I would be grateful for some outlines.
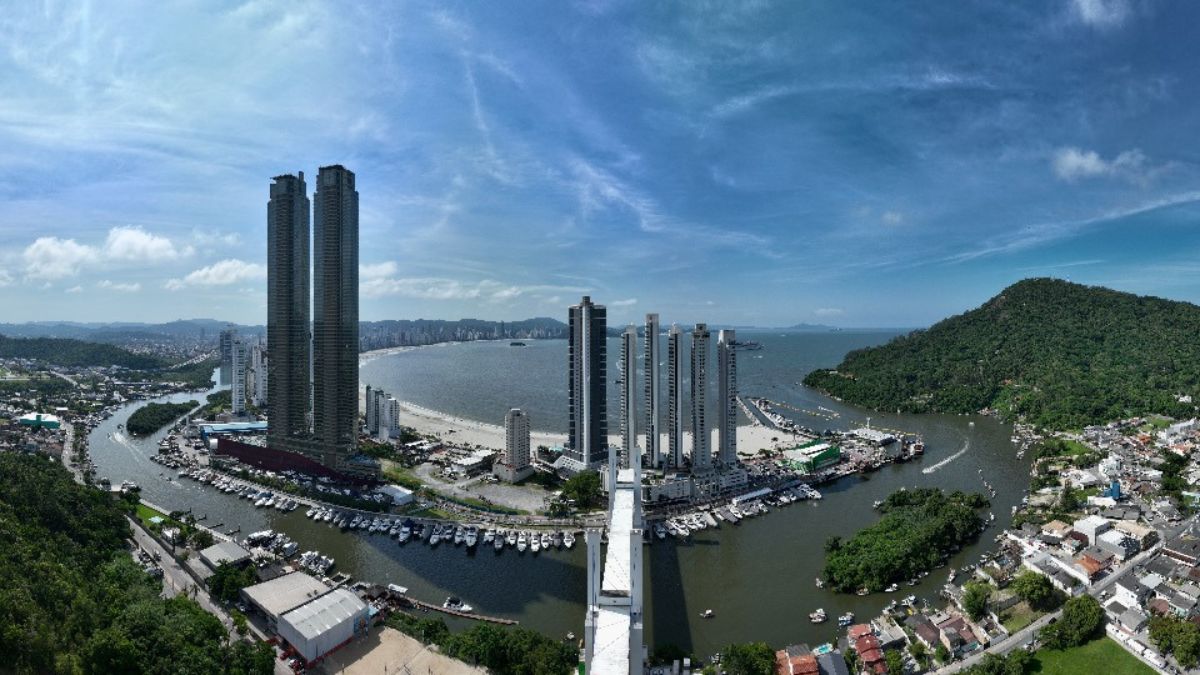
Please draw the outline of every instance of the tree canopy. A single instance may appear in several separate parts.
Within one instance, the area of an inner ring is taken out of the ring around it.
[[[853,403],[877,409],[917,412],[973,413],[987,407],[1050,428],[1074,428],[1145,413],[1160,413],[1176,416],[1190,414],[1194,408],[1177,400],[1178,394],[1196,394],[1200,383],[1200,308],[1193,304],[1141,296],[1050,279],[1028,279],[1012,285],[980,307],[876,347],[852,351],[835,370],[816,370],[807,376],[804,383]]]
[[[108,344],[89,342],[74,339],[42,337],[36,338],[14,338],[0,335],[0,358],[21,358],[41,361],[51,365],[68,366],[117,366],[132,369],[146,369],[163,367],[166,362],[155,356],[139,354]]]
[[[1087,594],[1071,598],[1064,604],[1061,619],[1041,629],[1040,638],[1046,647],[1053,649],[1064,649],[1081,645],[1098,636],[1103,629],[1104,621],[1104,611],[1096,598]]]
[[[823,575],[831,588],[845,593],[864,587],[874,591],[883,590],[887,585],[915,578],[922,572],[932,569],[951,553],[976,538],[983,528],[984,522],[976,511],[989,503],[982,495],[957,491],[948,494],[935,488],[896,491],[879,506],[883,514],[879,522],[858,532],[848,540],[832,538],[826,543],[826,562]]]
[[[63,466],[36,456],[0,453],[0,541],[6,542],[0,549],[0,652],[6,656],[1,671],[21,673],[244,674],[273,672],[273,655],[268,646],[231,642],[219,620],[185,597],[161,599],[161,582],[152,578],[134,563],[124,543],[130,534],[123,503],[97,489],[76,484]]]
[[[728,675],[772,675],[775,671],[775,653],[765,642],[752,642],[741,644],[731,644],[723,650],[721,663],[723,671]]]
[[[187,402],[177,403],[148,403],[137,410],[127,419],[126,428],[131,435],[142,436],[152,434],[190,411],[198,405],[198,401],[192,400]]]
[[[1010,584],[1009,588],[1020,598],[1028,603],[1032,609],[1042,611],[1050,611],[1062,604],[1062,594],[1051,583],[1048,577],[1032,571],[1026,571],[1015,577]]]
[[[1150,619],[1149,630],[1150,638],[1162,653],[1172,653],[1182,666],[1189,669],[1195,667],[1200,661],[1200,627],[1189,621],[1172,616],[1170,617],[1154,617]]]

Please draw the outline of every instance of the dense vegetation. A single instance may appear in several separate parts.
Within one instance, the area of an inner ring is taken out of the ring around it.
[[[219,362],[214,358],[195,363],[167,368],[136,371],[124,375],[125,379],[132,381],[155,382],[173,382],[182,383],[196,389],[208,388],[213,382],[213,372]]]
[[[126,422],[126,428],[129,433],[136,436],[144,436],[155,432],[184,415],[200,404],[196,400],[179,403],[149,403],[135,411]]]
[[[1180,417],[1190,414],[1194,406],[1177,401],[1179,394],[1197,394],[1200,377],[1200,306],[1049,279],[1031,279],[1014,284],[980,307],[879,346],[850,352],[836,370],[817,370],[806,376],[805,383],[853,403],[877,409],[911,412],[969,413],[992,407],[1011,419],[1022,418],[1045,427],[1065,429],[1141,414],[1160,413]]]
[[[229,643],[221,622],[187,598],[160,599],[161,584],[135,565],[124,544],[129,533],[124,504],[96,489],[75,484],[62,465],[37,456],[0,453],[0,562],[0,652],[6,657],[0,671],[23,673],[204,673],[248,674],[273,672],[273,656],[269,648],[241,642]]]
[[[196,414],[203,419],[215,419],[219,413],[231,410],[232,406],[232,393],[231,389],[222,389],[214,393],[208,394],[206,398],[206,405]]]
[[[1064,594],[1053,586],[1047,576],[1026,570],[1013,579],[1009,587],[1017,596],[1023,600],[1033,609],[1039,611],[1050,611],[1062,605]]]
[[[63,366],[117,366],[132,369],[158,368],[164,365],[163,361],[157,357],[133,353],[112,345],[69,339],[44,337],[23,339],[0,335],[0,358],[21,358],[41,361],[49,364]]]
[[[426,643],[438,644],[441,652],[451,657],[486,668],[497,675],[560,675],[573,672],[578,662],[578,655],[570,645],[545,636],[535,631],[518,627],[503,627],[490,624],[479,623],[460,633],[450,633],[442,618],[422,619],[401,612],[390,616],[387,624]]]
[[[949,555],[979,535],[985,523],[976,511],[989,503],[982,495],[957,491],[949,494],[933,487],[913,490],[900,490],[890,495],[880,506],[883,515],[878,523],[859,532],[846,542],[834,536],[826,544],[825,580],[835,591],[850,592],[863,587],[880,592],[888,585],[912,579],[942,563]]]
[[[776,671],[774,651],[764,642],[754,642],[742,644],[730,644],[722,652],[722,670],[728,675],[772,675]]]
[[[561,490],[563,499],[571,500],[577,509],[585,510],[597,507],[601,504],[601,497],[603,496],[601,478],[599,472],[593,471],[584,471],[570,478],[563,483]]]
[[[1017,649],[1002,657],[992,653],[985,654],[980,663],[963,671],[964,675],[1022,675],[1032,671],[1034,657],[1030,653],[1022,649]]]
[[[1171,616],[1167,617],[1156,617],[1150,619],[1149,630],[1150,638],[1161,652],[1173,654],[1181,666],[1189,669],[1195,667],[1200,661],[1200,626],[1190,621]]]
[[[255,569],[252,565],[232,565],[228,563],[220,563],[213,574],[206,582],[213,596],[221,600],[232,602],[238,600],[242,589],[255,584],[258,580]]]
[[[1082,645],[1101,635],[1104,623],[1104,611],[1096,598],[1087,594],[1070,598],[1063,606],[1062,615],[1058,621],[1047,626],[1040,631],[1039,638],[1045,647],[1052,649],[1065,649]]]

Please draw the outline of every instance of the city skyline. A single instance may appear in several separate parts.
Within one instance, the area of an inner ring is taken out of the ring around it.
[[[856,327],[921,326],[976,305],[1018,278],[1048,275],[1188,301],[1200,300],[1197,178],[1195,89],[1186,85],[1197,64],[1186,33],[1200,8],[1109,0],[1063,0],[1022,7],[996,2],[964,8],[874,8],[870,14],[842,5],[665,6],[634,20],[620,3],[516,8],[356,5],[344,12],[302,3],[152,8],[14,7],[3,23],[0,171],[10,197],[0,202],[0,309],[13,321],[42,319],[156,321],[205,316],[247,324],[263,324],[266,304],[261,194],[248,186],[283,167],[341,161],[361,172],[364,188],[361,310],[364,319],[558,316],[557,307],[584,293],[606,298],[614,323],[636,322],[648,308],[667,309],[684,324],[784,326],[804,322]],[[314,111],[313,90],[340,103]]]

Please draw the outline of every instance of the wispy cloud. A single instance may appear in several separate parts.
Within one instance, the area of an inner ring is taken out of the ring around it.
[[[103,290],[128,293],[140,291],[142,287],[140,283],[136,282],[114,282],[110,280],[102,280],[97,286]]]
[[[845,310],[843,308],[833,307],[825,307],[821,308],[814,309],[814,315],[824,318],[841,316],[845,314]]]
[[[1064,147],[1056,150],[1052,158],[1052,166],[1055,173],[1062,181],[1073,182],[1086,178],[1104,176],[1121,178],[1144,185],[1163,172],[1170,169],[1170,165],[1152,166],[1143,152],[1139,149],[1128,150],[1120,153],[1110,160],[1103,159],[1096,151],[1082,149],[1075,147]]]
[[[226,259],[210,265],[194,270],[182,278],[174,278],[167,281],[164,287],[169,290],[177,290],[189,287],[203,287],[226,286],[247,281],[265,279],[267,272],[265,265],[235,259]]]
[[[360,293],[365,297],[375,298],[389,296],[397,296],[430,300],[469,300],[504,301],[536,293],[573,292],[588,292],[587,288],[566,286],[509,284],[489,279],[473,282],[466,282],[454,279],[433,277],[402,278],[374,277],[360,282]]]
[[[1076,18],[1089,26],[1100,28],[1110,28],[1122,25],[1132,11],[1127,0],[1071,0],[1071,7]]]
[[[637,304],[637,298],[630,298],[620,300],[610,301],[606,304],[609,306],[616,307],[629,307]]]

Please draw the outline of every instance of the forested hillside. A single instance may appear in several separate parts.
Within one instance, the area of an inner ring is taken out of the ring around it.
[[[65,468],[40,456],[0,452],[0,606],[0,651],[5,657],[0,672],[31,673],[179,673],[245,675],[273,672],[271,649],[238,641],[231,644],[220,621],[186,597],[161,599],[161,581],[150,577],[134,563],[124,543],[130,532],[121,503],[98,489],[76,485]]]
[[[805,377],[805,383],[846,401],[871,408],[909,412],[971,413],[989,407],[1012,419],[1020,418],[1052,428],[1072,428],[1138,414],[1157,412],[1179,416],[1192,414],[1194,406],[1177,400],[1182,393],[1200,398],[1200,307],[1188,303],[1141,296],[1050,279],[1030,279],[1012,285],[980,307],[878,346],[851,352],[835,370],[817,370]]]
[[[146,369],[162,367],[165,362],[157,357],[138,354],[107,344],[60,338],[12,338],[0,334],[0,358],[17,358],[34,359],[55,365],[68,366],[119,366],[132,369]]]

